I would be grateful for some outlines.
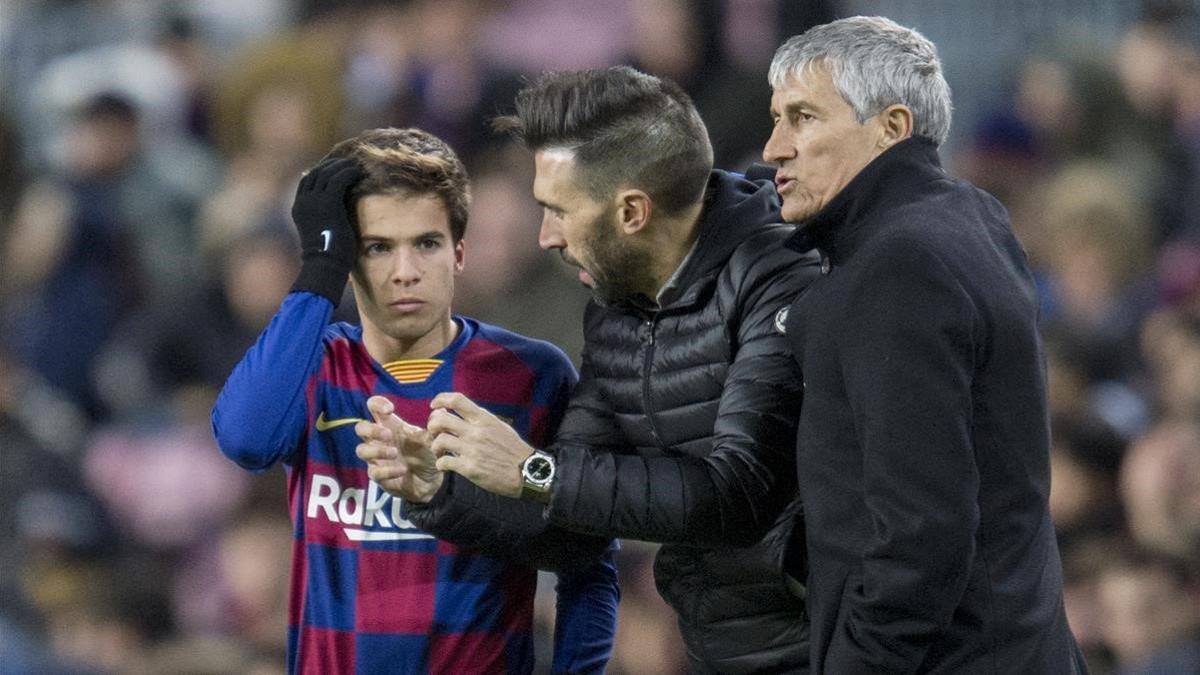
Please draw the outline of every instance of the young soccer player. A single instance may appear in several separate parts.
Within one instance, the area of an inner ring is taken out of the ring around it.
[[[402,518],[401,503],[368,479],[366,465],[355,456],[355,423],[371,417],[365,400],[381,394],[408,423],[425,426],[431,399],[440,392],[460,391],[507,420],[532,444],[540,446],[552,437],[577,376],[568,358],[556,347],[451,313],[455,277],[463,270],[469,192],[465,169],[447,144],[417,129],[375,129],[337,144],[327,158],[301,179],[292,211],[303,249],[302,271],[276,316],[228,379],[213,410],[213,428],[222,451],[243,467],[260,472],[280,461],[286,468],[294,532],[288,651],[290,672],[527,673],[533,669],[532,618],[537,566],[559,572],[554,672],[602,671],[611,651],[618,593],[608,540],[551,531],[538,539],[546,545],[524,553],[519,560],[499,560],[435,539]],[[362,325],[329,322],[349,277]]]

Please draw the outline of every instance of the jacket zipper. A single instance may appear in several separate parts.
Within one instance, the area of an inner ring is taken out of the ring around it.
[[[659,448],[664,448],[655,420],[655,413],[650,404],[650,381],[653,358],[655,350],[655,331],[657,319],[656,314],[644,322],[644,328],[646,332],[646,343],[644,359],[642,383],[643,408],[646,412],[652,437],[655,443]]]

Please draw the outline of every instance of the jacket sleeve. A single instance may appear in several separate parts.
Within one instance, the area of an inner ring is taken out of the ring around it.
[[[795,492],[794,442],[801,398],[799,371],[777,319],[817,272],[817,257],[794,252],[772,241],[771,248],[744,247],[754,255],[735,255],[724,277],[734,286],[727,312],[733,358],[726,377],[713,432],[713,449],[706,457],[644,456],[632,448],[600,448],[564,434],[557,445],[558,469],[549,516],[554,523],[576,531],[649,541],[713,545],[749,545],[761,539]]]
[[[980,483],[971,436],[973,370],[977,346],[982,344],[983,324],[972,299],[938,257],[919,243],[894,241],[868,261],[863,274],[851,282],[845,334],[840,336],[840,362],[851,412],[861,444],[864,477],[863,496],[874,534],[864,547],[861,583],[848,583],[844,597],[844,619],[833,631],[826,665],[834,672],[916,672],[933,640],[948,625],[966,587],[980,517],[976,499]]]
[[[582,534],[551,525],[545,517],[545,507],[539,502],[498,496],[481,489],[457,474],[447,473],[440,490],[430,502],[423,504],[403,503],[403,516],[417,527],[441,539],[481,553],[538,569],[556,572],[565,572],[589,566],[611,546],[611,537]]]
[[[287,459],[302,442],[307,418],[306,390],[319,365],[322,352],[322,335],[332,316],[333,306],[327,299],[309,292],[293,292],[286,296],[279,310],[256,342],[237,365],[222,388],[212,411],[211,420],[214,435],[222,452],[242,467],[254,471],[266,470],[278,461]]]
[[[403,514],[417,527],[442,539],[490,555],[545,570],[565,572],[590,566],[610,547],[612,538],[572,532],[552,525],[546,520],[544,504],[532,501],[502,497],[485,491],[456,473],[447,472],[439,491],[430,502],[423,504],[403,503]],[[574,369],[563,356],[563,362],[540,376],[556,378],[555,389],[543,438],[552,438],[561,427],[562,420],[571,414],[565,409],[576,404],[571,390],[576,381]]]
[[[603,673],[612,652],[620,594],[613,555],[617,547],[615,541],[602,558],[583,568],[558,574],[552,673]]]

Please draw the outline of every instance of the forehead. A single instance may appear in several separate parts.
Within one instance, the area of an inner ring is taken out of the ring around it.
[[[427,233],[434,230],[450,237],[451,231],[448,213],[441,199],[431,194],[369,194],[358,199],[356,208],[361,236],[395,237]]]
[[[822,61],[814,61],[800,68],[788,75],[779,87],[773,90],[771,106],[775,112],[780,112],[783,107],[799,102],[829,106],[845,102],[834,85],[830,69]]]
[[[533,190],[535,199],[547,203],[575,199],[586,195],[578,184],[577,165],[574,151],[563,148],[546,148],[534,153],[535,173]]]

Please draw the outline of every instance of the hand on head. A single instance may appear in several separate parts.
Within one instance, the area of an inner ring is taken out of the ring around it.
[[[302,249],[302,270],[294,288],[324,295],[336,305],[339,301],[348,275],[356,262],[358,245],[351,213],[350,194],[354,186],[363,176],[363,170],[355,160],[347,158],[325,160],[306,173],[298,185],[292,208],[292,217],[299,235]]]

